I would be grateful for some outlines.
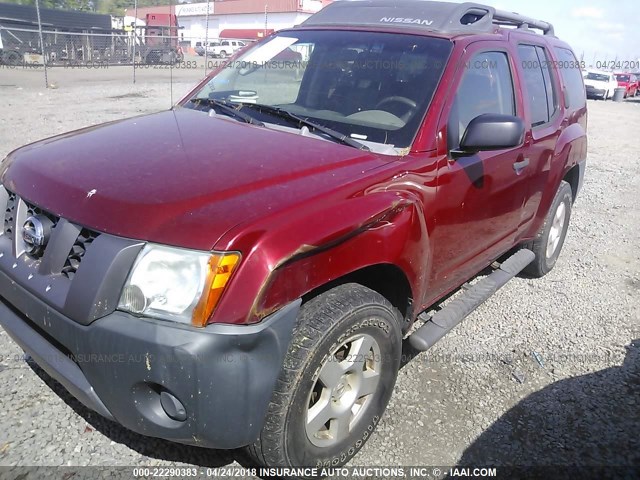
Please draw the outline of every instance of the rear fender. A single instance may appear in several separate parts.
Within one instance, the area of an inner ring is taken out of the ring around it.
[[[551,163],[545,189],[542,196],[535,219],[530,230],[531,236],[535,236],[543,224],[546,216],[561,182],[569,170],[586,159],[587,149],[587,139],[584,127],[579,123],[573,123],[563,130],[556,144],[555,150],[551,158]]]

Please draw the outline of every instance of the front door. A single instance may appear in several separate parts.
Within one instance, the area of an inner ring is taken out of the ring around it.
[[[433,246],[433,265],[431,281],[440,286],[457,286],[483,268],[513,245],[523,214],[523,208],[528,193],[527,182],[529,171],[528,144],[514,148],[453,157],[450,153],[438,164],[437,211],[430,213],[436,217],[432,238]],[[503,47],[492,49],[490,42],[479,42],[472,45],[461,62],[455,84],[455,99],[449,109],[444,108],[441,122],[446,122],[447,152],[457,149],[467,126],[472,119],[484,113],[497,113],[524,117],[521,98],[514,88],[514,64],[510,54]]]

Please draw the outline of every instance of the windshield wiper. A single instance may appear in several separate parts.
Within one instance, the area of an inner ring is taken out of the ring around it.
[[[339,132],[332,129],[316,123],[283,109],[268,105],[252,103],[241,103],[243,107],[247,107],[262,111],[275,116],[289,120],[296,123],[301,126],[305,126],[312,130],[317,131],[340,143],[345,144],[364,151],[370,151],[369,147]]]
[[[223,100],[207,98],[196,98],[189,101],[197,104],[204,103],[216,107],[223,112],[237,119],[250,124],[258,126],[264,126],[264,123],[238,110],[234,105]]]

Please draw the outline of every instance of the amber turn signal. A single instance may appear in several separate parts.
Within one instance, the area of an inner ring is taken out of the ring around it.
[[[208,263],[208,271],[204,290],[201,298],[193,312],[192,321],[192,325],[199,327],[204,327],[216,308],[227,284],[240,260],[240,254],[235,252],[228,253],[214,253],[211,257]]]

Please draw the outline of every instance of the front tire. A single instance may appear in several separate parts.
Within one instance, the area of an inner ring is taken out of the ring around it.
[[[263,429],[257,442],[246,448],[250,458],[259,465],[274,466],[336,467],[345,464],[357,453],[371,436],[385,409],[393,390],[399,367],[401,352],[401,315],[382,295],[358,284],[346,284],[334,288],[310,300],[302,306],[292,340],[271,400]]]
[[[534,240],[522,246],[533,251],[536,256],[534,260],[522,271],[527,275],[536,278],[542,277],[552,270],[558,258],[565,240],[569,224],[573,198],[570,185],[565,181],[561,181],[560,185],[557,191],[544,223]]]

